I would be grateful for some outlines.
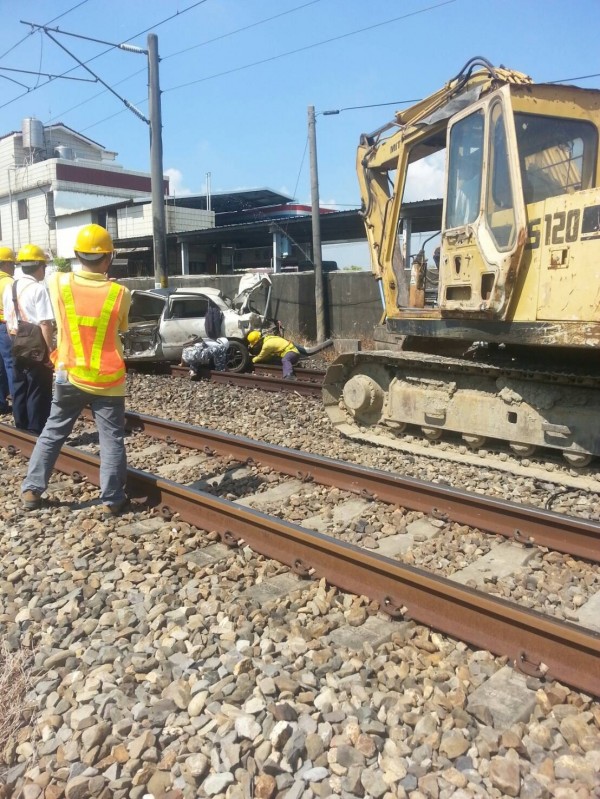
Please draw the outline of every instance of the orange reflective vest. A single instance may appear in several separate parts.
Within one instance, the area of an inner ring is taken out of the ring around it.
[[[5,316],[3,304],[3,295],[5,288],[13,283],[14,281],[13,277],[0,269],[0,322],[5,322],[6,318]]]
[[[76,383],[96,388],[111,388],[125,382],[125,364],[116,346],[120,305],[125,288],[111,281],[91,283],[87,286],[74,281],[74,274],[59,274],[57,285],[57,307],[55,311],[60,325],[58,346],[51,356],[53,364],[63,364]]]

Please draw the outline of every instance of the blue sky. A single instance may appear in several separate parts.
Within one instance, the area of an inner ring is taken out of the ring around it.
[[[59,74],[73,68],[74,62],[49,39],[19,23],[22,19],[113,42],[128,40],[148,27],[158,34],[161,65],[164,165],[176,193],[203,193],[207,172],[211,172],[213,192],[266,186],[293,196],[301,203],[310,203],[309,163],[306,151],[308,104],[320,111],[418,99],[438,89],[475,54],[522,71],[543,82],[600,73],[600,0],[457,0],[206,0],[187,12],[190,0],[0,0],[3,26],[0,66]],[[20,128],[23,117],[34,116],[46,123],[60,121],[119,153],[117,161],[127,168],[149,171],[148,128],[99,85],[57,79],[18,98],[25,88],[0,78],[1,134]],[[360,205],[354,165],[358,137],[391,119],[395,108],[391,105],[343,111],[340,115],[316,117],[321,202],[340,209]],[[145,57],[112,49],[88,65],[119,93],[147,113]],[[365,247],[340,247],[325,256],[337,258],[341,265],[369,263]],[[83,61],[102,53],[107,47],[66,37],[58,38]],[[439,173],[423,175],[421,196],[439,195]],[[0,72],[31,87],[46,79]],[[577,81],[587,88],[600,88],[600,77]],[[147,33],[130,40],[145,47]],[[89,78],[79,67],[69,74]],[[163,24],[157,24],[177,12],[181,13]]]

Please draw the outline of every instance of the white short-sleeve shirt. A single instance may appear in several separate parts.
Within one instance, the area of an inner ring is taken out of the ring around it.
[[[19,305],[19,311],[22,319],[36,324],[55,319],[48,291],[44,283],[36,280],[31,275],[25,275],[14,281],[17,288],[17,297]],[[4,290],[3,301],[7,328],[10,333],[16,331],[17,324],[12,295],[12,285]]]

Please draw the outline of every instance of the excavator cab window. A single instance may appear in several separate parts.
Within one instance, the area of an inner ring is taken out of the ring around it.
[[[484,112],[480,110],[454,123],[450,132],[448,174],[448,186],[446,218],[446,227],[451,229],[474,223],[480,213],[484,133]]]
[[[593,186],[593,175],[597,153],[597,131],[593,125],[585,121],[561,119],[515,112],[515,124],[522,174],[523,189],[526,204],[538,202],[554,196],[589,188]]]
[[[501,102],[496,102],[491,106],[490,115],[489,177],[485,207],[485,216],[488,227],[499,251],[505,251],[513,247],[516,226],[505,123]]]

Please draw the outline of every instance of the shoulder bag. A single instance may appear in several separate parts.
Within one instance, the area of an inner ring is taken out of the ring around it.
[[[44,363],[48,360],[48,349],[39,325],[26,321],[21,318],[17,296],[17,281],[13,281],[12,290],[12,296],[17,324],[17,333],[11,336],[12,344],[12,354],[17,366],[21,368],[26,368]]]

